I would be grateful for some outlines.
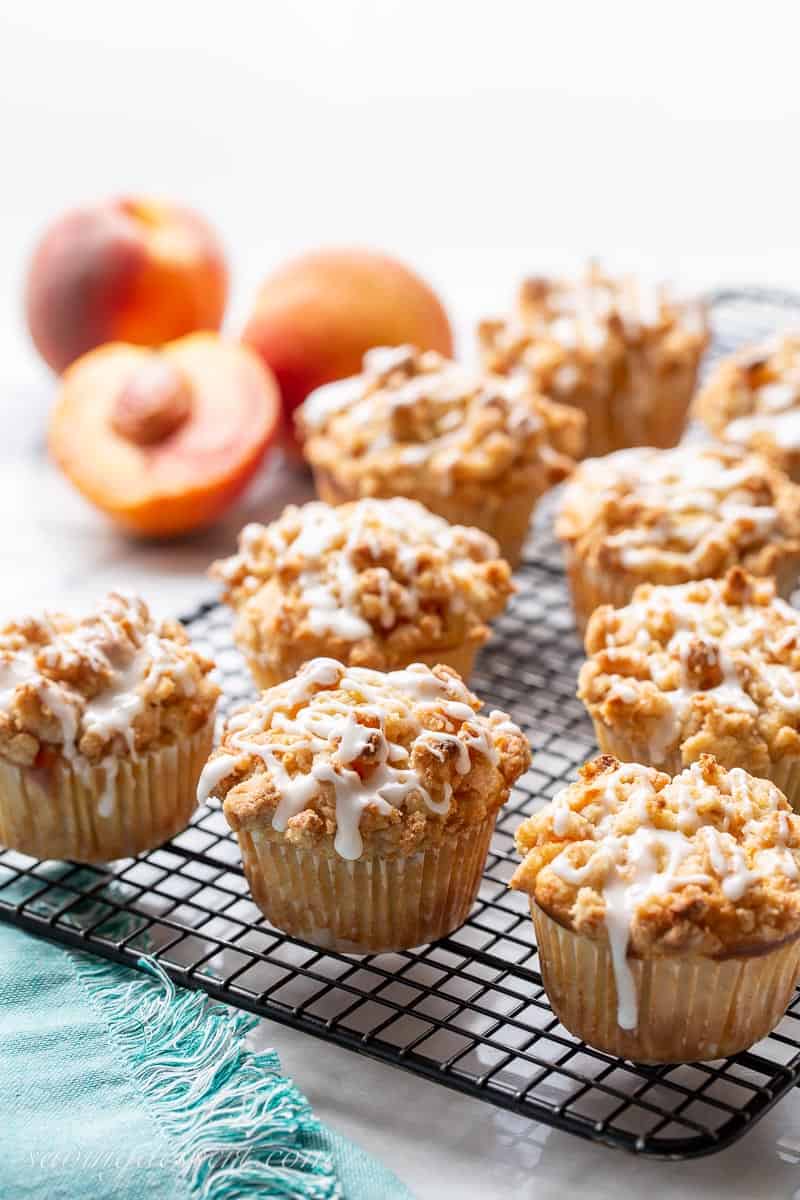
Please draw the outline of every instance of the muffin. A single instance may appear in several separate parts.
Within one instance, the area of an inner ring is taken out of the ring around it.
[[[568,476],[583,448],[583,419],[573,409],[551,403],[536,394],[525,380],[505,380],[469,370],[431,351],[422,352],[406,347],[373,349],[365,356],[362,375],[317,389],[298,410],[298,428],[321,500],[336,504],[365,497],[409,497],[452,523],[479,527],[498,541],[502,555],[513,567],[518,563],[535,502],[548,488]]]
[[[716,437],[745,447],[759,453],[788,474],[793,481],[800,482],[800,333],[774,338],[760,346],[748,348],[721,361],[699,394],[696,405],[697,416]]]
[[[774,581],[754,578],[736,566],[722,579],[671,586],[640,585],[629,606],[619,609],[604,606],[594,611],[585,637],[588,659],[580,671],[578,694],[593,719],[600,749],[625,761],[642,762],[672,774],[709,752],[726,768],[741,767],[754,775],[774,781],[795,808],[800,808],[800,613],[775,596]]]
[[[699,302],[678,300],[664,285],[654,287],[632,278],[612,279],[591,263],[583,277],[574,281],[535,277],[521,284],[515,313],[506,320],[485,320],[479,325],[478,335],[484,366],[491,372],[528,380],[544,394],[582,410],[588,419],[587,452],[595,457],[629,446],[673,447],[681,437],[701,358],[708,342],[706,315]]]
[[[400,499],[364,500],[335,507],[320,501],[286,509],[278,520],[267,526],[250,524],[241,532],[238,555],[214,564],[210,573],[225,584],[225,597],[236,613],[234,636],[259,687],[270,687],[291,677],[303,663],[320,656],[335,658],[345,664],[389,671],[417,662],[446,664],[468,678],[476,651],[489,637],[487,622],[502,612],[513,589],[510,570],[493,539],[478,529],[452,526],[413,501]]]
[[[186,826],[195,806],[196,783],[213,743],[214,713],[219,690],[209,677],[213,664],[190,646],[185,632],[178,623],[154,621],[142,599],[112,592],[90,615],[78,621],[59,612],[8,624],[0,629],[0,844],[37,857],[96,863],[133,855],[161,844]]]
[[[763,459],[733,445],[693,444],[670,450],[644,448],[621,451],[600,460],[588,460],[580,466],[564,495],[555,530],[565,544],[568,574],[577,624],[582,630],[593,610],[602,604],[626,605],[639,583],[674,584],[722,576],[733,565],[743,565],[752,575],[775,577],[778,595],[788,596],[795,584],[800,566],[800,489]]]
[[[199,800],[213,794],[224,800],[224,814],[238,837],[248,882],[255,901],[272,924],[298,938],[343,952],[364,953],[412,947],[444,936],[465,921],[476,896],[497,813],[530,760],[529,746],[519,729],[501,712],[479,715],[480,704],[451,669],[418,664],[386,674],[321,658],[305,664],[295,678],[265,692],[260,700],[232,718],[200,781]]]
[[[800,958],[800,822],[777,787],[738,768],[727,771],[708,754],[673,778],[651,768],[602,756],[582,767],[579,779],[517,830],[517,847],[523,859],[510,884],[529,895],[544,984],[555,1014],[571,1033],[607,1053],[642,1062],[667,1063],[723,1058],[746,1049],[774,1029],[793,996]]]

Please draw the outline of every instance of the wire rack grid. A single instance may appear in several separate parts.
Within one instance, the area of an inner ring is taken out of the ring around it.
[[[189,829],[158,850],[102,868],[36,860],[0,847],[0,918],[43,936],[133,967],[145,953],[156,959],[175,982],[381,1060],[536,1121],[639,1154],[678,1159],[714,1152],[736,1140],[800,1080],[800,993],[777,1030],[745,1054],[716,1062],[652,1067],[613,1058],[578,1041],[560,1025],[546,1001],[526,901],[506,887],[515,864],[513,833],[521,818],[552,797],[595,750],[590,723],[574,692],[582,651],[573,626],[561,562],[546,505],[517,578],[519,590],[478,662],[471,684],[488,706],[508,710],[530,737],[535,760],[500,816],[476,905],[467,923],[441,942],[400,953],[357,957],[341,955],[291,939],[266,923],[249,898],[237,847],[215,800],[198,810]],[[716,354],[787,323],[800,311],[792,297],[740,292],[719,294],[713,302]],[[217,661],[227,709],[251,696],[253,687],[230,637],[230,614],[211,603],[187,617],[193,640]]]

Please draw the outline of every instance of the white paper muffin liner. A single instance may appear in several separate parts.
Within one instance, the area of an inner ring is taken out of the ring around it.
[[[480,645],[474,641],[461,643],[455,646],[427,652],[416,650],[407,662],[400,663],[390,669],[401,669],[414,663],[420,662],[432,668],[437,665],[449,666],[458,673],[463,680],[467,681],[471,675],[476,655]],[[265,690],[293,677],[297,669],[297,663],[288,664],[285,672],[278,671],[265,667],[255,656],[247,655],[247,664],[254,681],[259,689]]]
[[[89,766],[79,771],[61,757],[49,768],[22,767],[0,758],[0,844],[43,859],[63,859],[91,863],[131,856],[161,844],[186,827],[196,806],[196,783],[213,745],[214,715],[198,732],[134,758],[112,759],[111,765]]]
[[[632,576],[618,569],[605,570],[589,567],[570,547],[566,547],[566,571],[575,619],[579,631],[583,636],[592,613],[601,605],[609,604],[616,608],[626,607],[631,601],[635,589],[645,581],[639,576]],[[779,596],[788,600],[797,585],[800,574],[800,556],[790,555],[781,562],[775,578],[776,590]],[[655,575],[648,581],[656,584],[660,582]]]
[[[686,426],[689,407],[695,388],[699,355],[687,357],[685,365],[673,368],[667,375],[659,374],[641,354],[628,353],[622,382],[612,383],[607,371],[596,371],[594,386],[585,384],[572,392],[561,391],[553,398],[583,410],[587,418],[587,456],[599,457],[620,449],[636,446],[673,447],[679,442]]]
[[[793,994],[800,963],[800,937],[781,943],[763,953],[716,959],[700,955],[628,959],[636,990],[638,1018],[635,1030],[623,1030],[617,1022],[617,995],[608,941],[578,934],[555,921],[531,899],[531,907],[544,986],[554,1012],[568,1031],[597,1049],[635,1061],[657,1063],[675,1063],[716,1059],[738,1053],[766,1036],[780,1021]]]
[[[361,954],[410,948],[446,936],[466,920],[477,894],[495,822],[495,815],[447,837],[439,844],[405,857],[363,856],[356,860],[345,860],[328,847],[313,849],[297,848],[282,838],[257,830],[238,832],[245,871],[254,901],[273,925],[294,937],[340,952]]]

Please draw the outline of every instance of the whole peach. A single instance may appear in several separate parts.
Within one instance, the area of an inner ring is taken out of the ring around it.
[[[408,343],[452,356],[453,340],[448,316],[434,292],[417,274],[392,257],[367,249],[320,249],[287,262],[268,277],[260,289],[253,312],[243,332],[243,340],[257,350],[279,381],[288,429],[292,412],[317,386],[360,372],[363,353],[377,345],[397,345]]]
[[[141,345],[157,345],[197,330],[218,330],[224,313],[228,280],[224,252],[215,234],[203,218],[191,210],[166,202],[142,198],[121,197],[78,208],[61,216],[45,232],[32,257],[27,280],[26,311],[31,336],[42,357],[59,373],[86,351],[111,340]]]

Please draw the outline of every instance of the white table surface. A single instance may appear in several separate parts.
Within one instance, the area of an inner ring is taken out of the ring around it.
[[[231,516],[213,532],[167,546],[139,545],[115,533],[61,480],[45,458],[43,430],[55,384],[30,351],[20,314],[20,288],[31,243],[44,222],[70,202],[124,189],[156,191],[197,205],[218,222],[235,266],[230,326],[237,328],[260,275],[290,251],[323,242],[376,244],[406,257],[436,281],[458,321],[464,348],[473,318],[502,306],[523,271],[573,264],[587,253],[601,253],[610,265],[675,276],[694,286],[746,281],[800,287],[796,150],[800,128],[800,94],[796,86],[797,6],[764,0],[754,8],[676,0],[666,12],[631,2],[539,5],[463,0],[308,0],[257,5],[142,1],[133,9],[87,0],[78,5],[26,0],[0,12],[0,126],[3,136],[4,189],[0,245],[0,618],[47,606],[82,607],[115,583],[139,589],[160,612],[181,612],[212,592],[202,573],[212,557],[229,551],[244,519],[269,516],[306,485],[274,462]],[[360,1056],[264,1021],[256,1040],[275,1046],[320,1117],[384,1160],[420,1198],[615,1196],[800,1197],[800,1094],[789,1096],[733,1149],[694,1163],[662,1164],[634,1159],[506,1114]]]

